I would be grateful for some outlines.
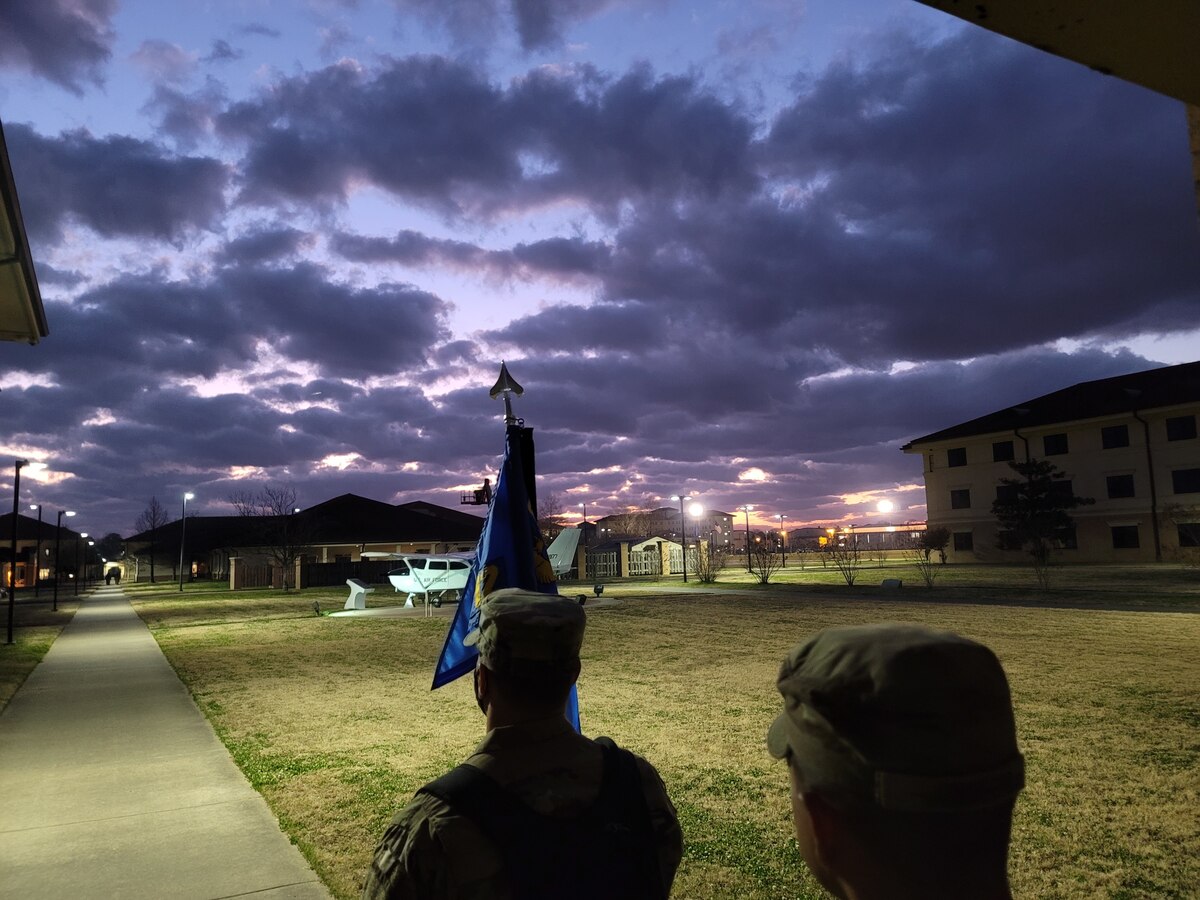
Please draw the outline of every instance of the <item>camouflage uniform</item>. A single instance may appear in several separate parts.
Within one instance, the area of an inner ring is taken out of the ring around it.
[[[390,900],[513,900],[501,854],[475,823],[435,796],[421,793],[392,820],[377,848],[362,895],[367,900],[386,897]],[[561,714],[491,730],[467,761],[536,812],[547,817],[573,818],[590,808],[600,792],[604,761],[598,743],[579,735]],[[576,603],[543,596],[528,599],[533,609],[519,596],[503,591],[490,595],[481,608],[481,628],[467,637],[467,644],[478,643],[481,659],[491,667],[509,667],[533,660],[540,664],[556,658],[577,660],[583,631],[583,612]],[[682,854],[682,839],[676,813],[652,764],[636,757],[643,795],[649,812],[663,896],[667,896]]]

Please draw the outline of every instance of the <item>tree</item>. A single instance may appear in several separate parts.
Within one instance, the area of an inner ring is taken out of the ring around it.
[[[241,516],[255,519],[252,539],[281,568],[283,589],[287,592],[296,561],[309,551],[312,533],[312,521],[301,516],[297,504],[297,493],[293,485],[266,485],[256,493],[236,492],[227,498]]]
[[[827,546],[826,555],[842,576],[848,586],[853,586],[856,580],[858,571],[861,567],[863,560],[863,553],[859,543],[859,536],[852,533],[835,535],[831,537]]]
[[[539,528],[544,538],[551,540],[561,532],[565,526],[563,519],[564,509],[560,493],[548,492],[539,496],[537,503],[537,519]]]
[[[783,556],[772,540],[762,540],[753,543],[751,550],[751,559],[753,573],[760,584],[768,584],[771,576],[783,567]]]
[[[992,511],[1001,525],[1000,548],[1005,549],[1024,549],[1030,555],[1038,582],[1043,588],[1049,585],[1049,569],[1052,551],[1062,543],[1073,540],[1074,521],[1067,511],[1094,503],[1094,499],[1076,496],[1071,489],[1071,483],[1053,463],[1035,458],[1026,462],[1010,461],[1009,466],[1019,477],[1001,479],[997,498],[992,505]]]
[[[725,567],[728,561],[728,551],[723,548],[711,548],[703,553],[699,553],[697,559],[696,574],[699,581],[706,584],[715,583],[719,574]]]
[[[937,526],[933,528],[927,528],[925,532],[919,535],[918,542],[919,549],[923,551],[925,560],[930,561],[931,553],[935,551],[939,554],[940,561],[943,565],[946,560],[945,549],[951,538],[951,530],[944,526]]]
[[[648,536],[654,530],[652,526],[654,519],[650,511],[631,507],[621,512],[605,517],[606,527],[614,534],[632,536]]]
[[[150,582],[155,583],[155,558],[158,530],[168,522],[168,514],[154,495],[152,496],[146,508],[138,517],[135,523],[135,527],[139,533],[149,533]]]
[[[933,588],[937,576],[940,570],[937,563],[932,560],[931,555],[932,550],[939,548],[930,546],[927,540],[928,530],[927,532],[910,535],[909,545],[904,552],[905,558],[915,566],[927,588]],[[948,529],[938,529],[945,531],[948,538],[949,534]]]

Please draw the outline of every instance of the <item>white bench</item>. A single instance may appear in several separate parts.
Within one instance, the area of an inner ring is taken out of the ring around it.
[[[345,610],[357,610],[366,609],[366,594],[374,592],[375,588],[358,579],[347,579],[346,583],[350,588],[350,594],[344,606]]]

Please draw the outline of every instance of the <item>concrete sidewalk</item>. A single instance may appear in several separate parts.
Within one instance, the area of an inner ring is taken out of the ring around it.
[[[329,899],[328,892],[281,830],[265,802],[241,774],[119,588],[104,587],[86,601],[0,717],[0,898],[206,898],[232,897]]]

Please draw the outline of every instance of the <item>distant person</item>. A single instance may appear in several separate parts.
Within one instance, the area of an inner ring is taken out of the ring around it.
[[[112,569],[105,572],[105,582],[106,586],[111,585],[114,573]]]
[[[1015,799],[1024,785],[1024,762],[1018,749],[1009,686],[999,661],[987,647],[957,635],[913,625],[870,625],[825,629],[793,649],[783,663],[777,684],[785,705],[767,733],[768,752],[788,762],[795,833],[800,852],[815,877],[834,896],[848,900],[883,898],[1008,898],[1007,857]]]
[[[580,671],[579,654],[585,627],[585,612],[575,600],[507,588],[490,594],[480,608],[480,625],[465,641],[478,648],[474,696],[486,717],[487,735],[465,763],[419,790],[414,800],[393,819],[376,850],[363,892],[363,898],[486,898],[494,900],[565,900],[667,898],[683,849],[677,817],[656,770],[646,761],[602,738],[594,741],[577,733],[565,717],[567,699]]]

